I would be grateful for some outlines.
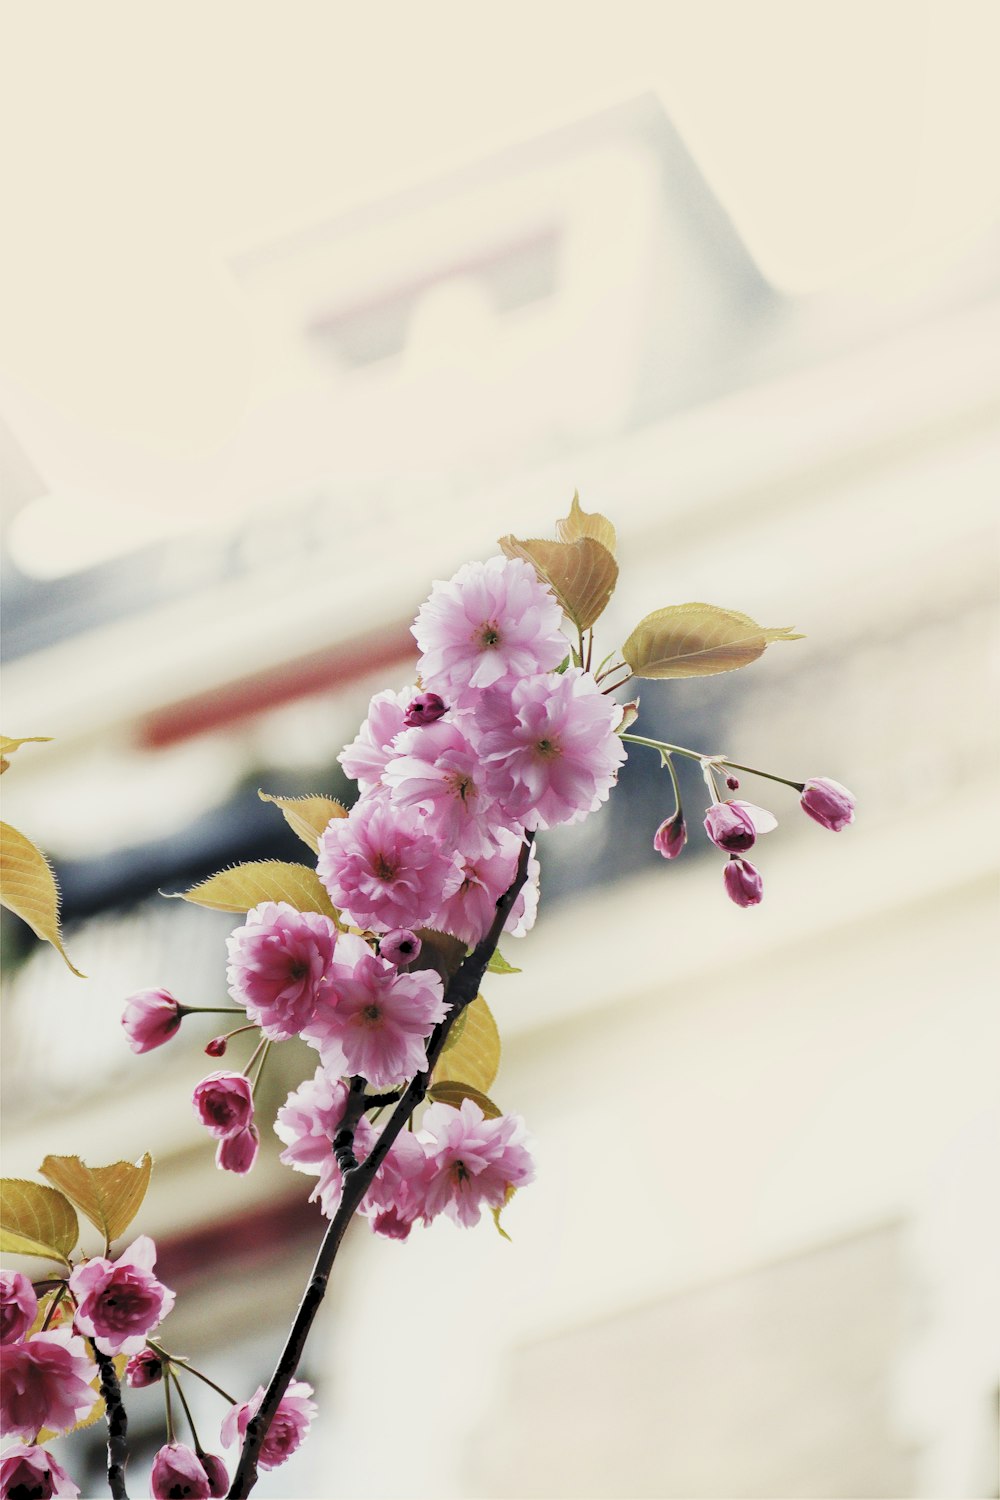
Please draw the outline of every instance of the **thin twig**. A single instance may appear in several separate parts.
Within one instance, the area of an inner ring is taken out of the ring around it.
[[[447,1017],[434,1028],[427,1046],[427,1067],[410,1081],[365,1161],[344,1172],[341,1202],[326,1232],[279,1360],[257,1414],[249,1422],[227,1500],[245,1500],[257,1482],[259,1453],[280,1402],[298,1366],[311,1327],[325,1294],[331,1269],[348,1226],[391,1146],[427,1093],[431,1076],[456,1018],[476,999],[482,980],[515,901],[526,879],[533,835],[528,834],[512,884],[497,902],[494,920],[487,934],[464,960],[446,987],[445,998],[449,1006]],[[350,1142],[344,1142],[353,1157],[353,1126]],[[358,1096],[363,1108],[363,1091]]]
[[[127,1415],[122,1401],[121,1390],[112,1358],[98,1349],[92,1339],[90,1341],[100,1374],[100,1389],[105,1402],[108,1433],[107,1451],[108,1457],[107,1478],[112,1500],[129,1500],[125,1482],[125,1470],[128,1460],[127,1435]]]

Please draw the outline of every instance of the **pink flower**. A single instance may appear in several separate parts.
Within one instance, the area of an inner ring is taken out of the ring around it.
[[[723,871],[726,893],[735,904],[744,908],[756,905],[762,900],[763,885],[760,873],[752,864],[733,854]]]
[[[369,791],[380,784],[383,770],[390,755],[393,740],[406,726],[406,716],[416,699],[414,687],[408,687],[398,692],[384,691],[371,698],[368,716],[354,741],[341,752],[338,758],[347,776],[357,781],[363,791]]]
[[[176,1497],[182,1497],[186,1500],[207,1500],[224,1492],[212,1486],[204,1465],[194,1450],[184,1444],[174,1442],[161,1447],[154,1458],[151,1476],[152,1494],[155,1500],[172,1500]]]
[[[125,1370],[125,1377],[129,1387],[142,1388],[157,1382],[162,1378],[163,1368],[162,1358],[151,1349],[147,1348],[128,1358]]]
[[[854,821],[856,801],[853,795],[843,785],[829,778],[813,778],[806,782],[801,797],[801,805],[805,812],[824,827],[832,831],[839,831]]]
[[[312,1076],[291,1093],[278,1111],[274,1126],[275,1131],[286,1147],[279,1159],[297,1170],[314,1176],[318,1173],[323,1162],[332,1156],[332,1142],[342,1119],[348,1094],[346,1085],[331,1076],[320,1066]]]
[[[342,1057],[350,1074],[361,1074],[378,1088],[404,1081],[427,1065],[425,1042],[434,1025],[446,1015],[440,976],[429,970],[405,974],[366,950],[351,969],[336,965],[333,982],[335,1006],[317,1013],[314,1023],[303,1031],[304,1040],[317,1047],[327,1068],[338,1066]]]
[[[404,1131],[393,1143],[359,1209],[359,1213],[368,1218],[373,1232],[389,1238],[402,1240],[408,1237],[412,1224],[422,1210],[423,1202],[422,1180],[425,1168],[425,1155],[420,1143],[412,1133]],[[369,1145],[363,1154],[368,1155]]]
[[[89,1383],[96,1373],[82,1338],[65,1329],[36,1334],[29,1340],[5,1346],[0,1378],[0,1432],[31,1438],[43,1427],[58,1431],[69,1429],[90,1412],[99,1397]]]
[[[487,770],[487,786],[509,815],[531,830],[580,821],[606,800],[627,752],[615,730],[620,717],[620,706],[603,695],[591,675],[573,667],[560,675],[535,676],[516,683],[509,697],[500,691],[485,696],[476,715],[483,730],[479,749]]]
[[[31,1280],[21,1272],[0,1271],[0,1344],[6,1344],[19,1340],[31,1326],[37,1313],[37,1299]]]
[[[5,1451],[0,1459],[0,1495],[5,1500],[49,1500],[53,1496],[59,1500],[76,1500],[81,1491],[60,1465],[42,1448],[18,1443]]]
[[[778,822],[770,812],[744,801],[714,802],[706,814],[704,825],[710,839],[719,848],[729,853],[742,853],[750,849],[755,843],[757,836],[773,830]]]
[[[404,967],[413,963],[419,956],[422,946],[420,938],[409,929],[398,929],[385,934],[379,941],[379,956],[397,967]]]
[[[514,878],[523,841],[522,836],[500,828],[497,832],[501,840],[498,850],[463,860],[460,866],[460,883],[431,919],[429,926],[453,935],[471,945],[477,944],[489,929],[496,914],[496,901],[509,888]],[[508,922],[516,926],[520,918],[529,926],[523,901],[518,911],[517,903]],[[537,882],[533,896],[525,895],[525,903],[530,899],[537,908]]]
[[[308,1383],[293,1380],[282,1397],[261,1449],[259,1461],[262,1468],[273,1469],[287,1461],[308,1436],[311,1422],[317,1414],[316,1404],[310,1400],[314,1390]],[[223,1445],[229,1447],[238,1439],[242,1441],[251,1418],[256,1415],[264,1396],[264,1387],[260,1386],[249,1401],[233,1406],[223,1420],[221,1434]]]
[[[510,1114],[487,1120],[479,1106],[466,1098],[459,1109],[435,1102],[427,1109],[418,1138],[424,1148],[426,1164],[421,1183],[423,1197],[422,1216],[429,1221],[443,1212],[466,1228],[479,1223],[481,1204],[500,1209],[506,1200],[508,1189],[522,1186],[534,1180],[534,1165],[526,1146],[522,1120]]]
[[[687,829],[682,813],[678,810],[672,817],[664,821],[657,830],[653,842],[654,849],[666,859],[671,860],[679,856],[687,840]]]
[[[426,603],[421,608],[412,629],[422,654],[418,667],[423,685],[459,708],[474,700],[477,691],[496,685],[512,686],[518,680],[557,667],[567,654],[567,643],[561,632],[562,610],[552,593],[541,583],[530,563],[495,556],[485,563],[468,562],[447,582],[436,582]]]
[[[138,992],[128,999],[121,1020],[131,1048],[136,1054],[142,1054],[160,1046],[171,1039],[180,1026],[184,1011],[177,1000],[166,989],[151,989]]]
[[[415,696],[408,705],[404,717],[404,723],[407,729],[434,723],[448,711],[447,705],[437,693],[420,693]]]
[[[115,1262],[98,1256],[77,1266],[69,1277],[69,1288],[78,1303],[74,1326],[93,1338],[98,1349],[107,1354],[136,1354],[144,1348],[146,1337],[171,1310],[175,1300],[174,1292],[159,1282],[153,1274],[156,1252],[153,1240],[142,1234]]]
[[[228,939],[229,966],[227,972],[230,994],[238,1004],[245,1006],[250,1020],[260,1025],[264,1035],[272,1040],[285,1040],[299,1033],[311,1017],[327,982],[338,932],[332,920],[318,913],[299,912],[284,902],[263,902],[248,912],[244,926],[235,930]]]
[[[389,807],[382,801],[364,800],[355,805],[347,819],[332,821],[320,839],[317,870],[335,905],[358,927],[381,931],[425,925],[428,917],[457,885],[460,878],[451,851],[441,847],[438,840],[425,830],[419,813]]]
[[[501,821],[493,798],[484,792],[485,772],[478,753],[458,723],[443,722],[403,733],[395,743],[394,752],[383,773],[383,784],[389,788],[393,807],[418,808],[426,814],[426,828],[440,844],[472,857],[494,848],[493,830]]]
[[[195,1087],[192,1101],[201,1121],[214,1136],[221,1139],[247,1127],[253,1118],[253,1098],[249,1080],[242,1074],[220,1071],[209,1074]]]
[[[537,847],[533,844],[529,853],[527,866],[526,879],[514,902],[503,930],[516,937],[524,936],[535,924],[540,898],[540,865]],[[520,834],[517,839],[520,845]]]
[[[255,1162],[259,1147],[260,1138],[256,1126],[250,1125],[220,1139],[216,1154],[216,1163],[219,1168],[240,1175],[246,1175],[252,1168]]]

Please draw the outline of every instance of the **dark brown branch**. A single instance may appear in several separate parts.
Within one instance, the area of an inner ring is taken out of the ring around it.
[[[533,835],[527,835],[512,884],[498,900],[493,923],[481,942],[466,956],[446,988],[445,999],[449,1006],[447,1017],[434,1028],[427,1046],[427,1068],[411,1079],[367,1158],[344,1172],[342,1200],[326,1232],[282,1352],[258,1412],[248,1424],[228,1500],[245,1500],[257,1482],[259,1453],[280,1402],[298,1366],[311,1327],[325,1294],[332,1266],[348,1226],[391,1146],[427,1093],[431,1076],[456,1018],[477,997],[481,983],[518,894],[525,883]],[[363,1085],[356,1095],[353,1080],[348,1112],[356,1100],[364,1108]],[[353,1161],[354,1120],[346,1146]]]
[[[125,1470],[128,1460],[127,1435],[127,1415],[122,1401],[121,1390],[112,1358],[98,1349],[91,1339],[91,1345],[99,1369],[101,1393],[105,1401],[108,1432],[108,1464],[107,1475],[110,1492],[114,1500],[129,1500],[125,1482]]]

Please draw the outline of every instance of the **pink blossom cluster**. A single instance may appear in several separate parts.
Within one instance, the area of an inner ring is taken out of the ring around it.
[[[321,839],[318,871],[334,903],[350,923],[376,933],[424,926],[446,931],[474,945],[491,924],[497,899],[511,884],[525,832],[579,821],[605,802],[626,754],[617,730],[622,712],[600,689],[593,675],[579,667],[563,667],[568,655],[559,603],[526,561],[497,558],[463,566],[449,582],[436,582],[412,629],[421,651],[418,667],[421,689],[376,695],[356,739],[339,757],[346,772],[358,781],[361,795],[348,817],[331,822]],[[534,914],[527,896],[510,916],[509,930],[526,930]]]
[[[397,1136],[359,1208],[375,1232],[391,1238],[406,1239],[414,1222],[429,1223],[443,1213],[466,1228],[479,1223],[481,1208],[501,1209],[511,1191],[534,1180],[534,1168],[521,1118],[511,1114],[489,1119],[475,1101],[465,1098],[459,1108],[435,1102],[425,1111],[420,1131]],[[345,1084],[329,1079],[323,1068],[291,1094],[278,1113],[275,1128],[285,1147],[280,1159],[295,1169],[319,1178],[311,1198],[319,1200],[324,1213],[332,1219],[341,1201],[342,1177],[331,1147],[342,1119],[348,1096]],[[353,1140],[357,1160],[364,1161],[377,1139],[374,1127],[362,1118]]]
[[[31,1331],[39,1317],[37,1294],[30,1280],[20,1272],[0,1271],[0,1341],[4,1346],[0,1377],[0,1433],[25,1439],[4,1452],[0,1466],[0,1496],[79,1496],[79,1488],[37,1440],[39,1431],[65,1432],[90,1415],[98,1399],[97,1369],[86,1340],[103,1354],[134,1353],[145,1346],[146,1337],[171,1309],[175,1294],[154,1277],[155,1247],[149,1237],[141,1236],[115,1261],[97,1256],[74,1266],[66,1283],[67,1307],[73,1307],[72,1323]]]

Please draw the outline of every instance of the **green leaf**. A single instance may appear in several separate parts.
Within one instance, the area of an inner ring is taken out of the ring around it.
[[[9,767],[10,762],[8,757],[14,753],[24,743],[51,742],[52,737],[44,736],[30,736],[19,738],[11,738],[0,734],[0,775]]]
[[[169,893],[176,897],[211,909],[244,914],[261,902],[285,902],[299,911],[320,913],[339,923],[339,916],[314,870],[299,864],[269,860],[245,863],[222,871],[184,892]]]
[[[433,1076],[433,1083],[455,1082],[470,1085],[485,1094],[494,1082],[499,1068],[501,1053],[501,1042],[494,1018],[482,996],[478,996],[467,1008],[464,1026],[458,1042],[440,1058]]]
[[[59,920],[60,895],[55,876],[44,854],[25,836],[6,823],[0,823],[0,902],[24,921],[42,939],[55,947],[72,972],[79,977],[85,977],[71,962],[63,946]]]
[[[462,1081],[449,1080],[433,1083],[428,1091],[428,1096],[435,1102],[440,1102],[459,1109],[464,1099],[470,1099],[479,1106],[486,1118],[498,1118],[503,1112],[486,1094],[470,1084]]]
[[[618,564],[606,547],[592,537],[584,536],[572,542],[541,540],[522,541],[510,535],[499,538],[499,545],[509,559],[520,558],[532,564],[540,580],[552,590],[567,616],[580,631],[588,629],[603,612],[612,594],[618,578]]]
[[[487,966],[487,972],[497,974],[519,974],[522,970],[509,964],[498,949],[495,949]]]
[[[468,1007],[465,1007],[458,1016],[449,1031],[442,1050],[442,1054],[446,1053],[456,1045],[464,1032],[468,1017]]]
[[[791,627],[773,628],[761,627],[745,614],[702,603],[687,603],[654,611],[642,620],[623,645],[621,654],[635,676],[656,679],[695,677],[731,671],[748,665],[760,657],[768,644],[778,640],[802,639]]]
[[[587,513],[581,509],[578,492],[575,491],[569,514],[566,518],[558,520],[556,524],[557,534],[561,542],[573,542],[582,538],[589,537],[602,544],[612,557],[616,557],[617,540],[615,527],[608,518],[599,512]]]
[[[512,1242],[511,1237],[501,1225],[501,1215],[515,1194],[516,1190],[512,1184],[508,1183],[506,1188],[504,1202],[500,1207],[493,1208],[491,1211],[495,1226],[499,1234],[508,1242]]]
[[[0,1251],[33,1256],[65,1262],[79,1240],[79,1228],[77,1216],[71,1204],[62,1193],[52,1188],[21,1179],[3,1179],[0,1183]]]
[[[147,1152],[138,1164],[120,1161],[104,1167],[90,1168],[77,1156],[46,1156],[39,1169],[42,1175],[57,1188],[61,1190],[102,1233],[108,1245],[118,1238],[133,1220],[146,1195],[153,1163]]]
[[[318,854],[319,839],[331,820],[346,818],[349,812],[341,803],[320,793],[293,797],[274,795],[258,790],[258,796],[262,801],[274,804],[280,808],[289,826],[314,852]]]

